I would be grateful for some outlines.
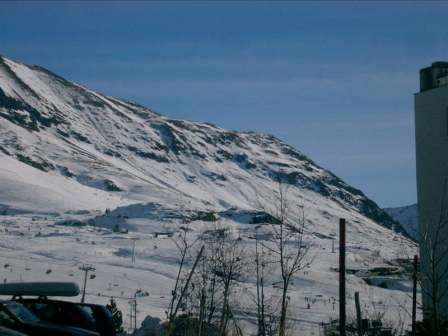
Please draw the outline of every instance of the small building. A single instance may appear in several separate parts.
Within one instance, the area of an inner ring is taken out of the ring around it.
[[[415,94],[415,127],[418,209],[418,218],[420,234],[420,246],[423,302],[424,314],[428,317],[433,307],[431,300],[434,285],[438,286],[437,293],[446,293],[448,289],[448,157],[448,62],[435,62],[430,66],[420,70],[420,91]],[[438,299],[437,310],[442,318],[448,320],[448,295],[441,295]],[[432,279],[439,279],[436,284]]]
[[[167,232],[153,232],[152,234],[154,238],[170,238],[174,236],[174,232],[169,231],[171,232],[165,231]]]

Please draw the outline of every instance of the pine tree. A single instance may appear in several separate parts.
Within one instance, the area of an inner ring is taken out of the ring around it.
[[[107,309],[111,312],[113,325],[115,333],[116,332],[122,332],[124,331],[123,326],[122,312],[119,310],[114,299],[112,298],[111,298],[110,302],[107,306],[106,304]]]

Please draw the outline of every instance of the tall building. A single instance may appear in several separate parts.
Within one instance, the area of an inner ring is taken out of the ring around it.
[[[435,62],[429,67],[420,70],[420,91],[415,94],[415,122],[417,181],[420,241],[423,307],[426,318],[431,314],[438,314],[442,318],[448,320],[448,62]]]

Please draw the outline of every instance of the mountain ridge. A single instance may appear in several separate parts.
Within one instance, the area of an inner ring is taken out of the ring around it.
[[[335,210],[358,213],[360,222],[365,217],[388,228],[396,227],[399,232],[405,233],[401,226],[358,189],[352,187],[329,171],[321,167],[299,151],[273,135],[248,131],[243,132],[231,131],[206,123],[167,118],[143,106],[104,95],[65,79],[40,66],[29,66],[0,56],[0,153],[41,171],[50,177],[56,175],[87,187],[93,195],[98,190],[125,199],[123,203],[150,202],[158,198],[173,202],[176,198],[183,197],[188,199],[194,207],[211,207],[223,210],[235,206],[250,209],[256,206],[254,199],[265,194],[272,194],[278,180],[291,187],[295,196],[305,205],[309,204],[319,210],[319,203]],[[0,204],[8,204],[7,199],[0,197]],[[269,196],[263,200],[269,203]]]
[[[411,237],[417,240],[419,238],[418,215],[418,209],[417,204],[412,204],[406,206],[383,208],[387,213],[398,222],[401,224],[401,225],[407,232]]]

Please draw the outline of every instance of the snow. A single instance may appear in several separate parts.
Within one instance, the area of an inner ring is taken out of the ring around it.
[[[418,231],[419,233],[418,224],[418,209],[417,204],[407,206],[390,208],[386,208],[385,211],[392,217],[399,222],[408,233],[411,236],[415,239],[418,239]]]
[[[116,206],[122,202],[119,196],[96,189],[87,187],[59,175],[48,174],[31,167],[26,164],[0,153],[0,186],[0,210],[2,206],[7,208],[18,209],[28,212],[38,213],[43,211],[60,212],[64,212],[70,209],[97,210],[105,210],[106,208]]]
[[[0,256],[4,266],[4,278],[8,281],[75,281],[82,285],[82,273],[77,269],[83,262],[95,265],[97,278],[88,281],[88,301],[105,303],[110,295],[117,298],[120,310],[128,311],[128,299],[139,289],[150,292],[150,296],[138,298],[139,324],[147,314],[164,318],[177,268],[176,249],[171,238],[153,235],[157,232],[178,232],[184,217],[192,216],[200,211],[218,213],[220,223],[242,237],[248,252],[253,251],[254,226],[250,220],[252,212],[274,208],[279,176],[288,186],[288,195],[291,202],[291,216],[297,217],[303,208],[309,224],[306,239],[312,248],[314,259],[312,267],[295,277],[291,293],[291,313],[302,335],[319,335],[319,323],[337,315],[330,300],[337,297],[337,254],[331,252],[332,237],[336,237],[338,218],[346,218],[348,225],[348,268],[363,270],[372,267],[386,266],[401,258],[408,258],[416,252],[416,244],[402,235],[400,226],[394,231],[390,230],[393,221],[364,195],[277,138],[265,134],[229,131],[209,124],[171,119],[139,106],[97,93],[80,85],[66,81],[40,68],[29,66],[0,57],[0,92],[22,107],[9,107],[0,100]],[[352,302],[354,291],[360,291],[365,309],[370,309],[373,302],[389,309],[391,318],[396,317],[398,307],[409,302],[409,296],[402,289],[406,288],[408,279],[392,279],[392,290],[369,285],[358,275],[348,275],[348,301]],[[241,313],[247,329],[253,328],[253,307],[249,307],[250,294],[254,289],[253,277],[249,274],[232,297],[241,299]],[[215,223],[197,220],[192,223],[194,237],[213,228]],[[131,237],[136,237],[136,263],[131,263],[132,245]],[[117,225],[129,230],[129,234],[115,233],[111,230]],[[107,190],[106,180],[118,186],[122,191]],[[66,226],[69,219],[85,226]],[[307,310],[305,297],[314,302]],[[350,304],[349,309],[353,315],[354,305]]]
[[[162,222],[154,218],[140,224],[147,232],[134,231],[129,234],[113,233],[110,229],[88,226],[76,227],[53,225],[64,218],[91,218],[87,215],[79,215],[43,216],[23,215],[1,216],[0,263],[10,265],[4,269],[3,278],[9,281],[75,281],[82,287],[83,273],[77,269],[83,263],[94,264],[96,278],[88,281],[88,302],[106,303],[110,295],[118,299],[118,307],[126,313],[128,309],[128,301],[138,289],[149,292],[149,296],[138,298],[138,323],[148,315],[163,317],[168,304],[177,269],[178,256],[172,239],[165,237],[154,238],[152,231],[175,230],[180,226],[180,219]],[[306,238],[313,246],[312,251],[314,259],[312,266],[294,278],[291,293],[291,313],[305,335],[318,335],[320,322],[337,317],[338,275],[333,269],[337,265],[338,255],[331,252],[331,240],[318,238],[310,235]],[[410,306],[408,291],[410,283],[407,279],[386,280],[393,283],[390,290],[368,285],[357,275],[347,275],[348,304],[349,314],[354,315],[354,291],[360,291],[364,311],[372,310],[372,302],[388,311],[391,317],[395,317],[402,304]],[[378,241],[365,241],[362,245],[363,249],[349,247],[357,237],[348,234],[349,248],[347,258],[347,269],[363,269],[386,265],[388,261],[398,257],[396,244],[403,244],[404,250],[399,251],[405,256],[411,254],[415,248],[403,236],[390,234],[394,237],[389,240],[385,231],[385,239]],[[238,299],[242,310],[246,312],[245,320],[249,329],[253,327],[254,320],[250,313],[255,311],[250,305],[250,292],[254,290],[254,278],[249,274],[232,296],[233,300]],[[254,240],[247,238],[254,235],[253,225],[220,217],[223,224],[239,231],[248,250],[253,248]],[[193,221],[193,234],[197,235],[214,226],[211,222]],[[164,218],[165,208],[153,207],[152,216]],[[131,237],[136,238],[136,263],[131,262],[132,246]],[[306,306],[306,297],[312,302],[310,310]],[[108,213],[105,217],[113,219],[118,214]],[[333,311],[332,299],[336,298],[336,306]],[[51,274],[45,274],[50,268]],[[276,290],[271,287],[268,292]],[[142,215],[144,211],[136,212]]]

